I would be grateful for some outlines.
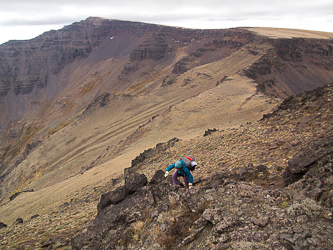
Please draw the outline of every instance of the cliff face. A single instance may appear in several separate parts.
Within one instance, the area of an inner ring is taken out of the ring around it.
[[[10,41],[1,46],[1,70],[0,74],[1,80],[1,85],[0,96],[6,96],[11,89],[17,95],[30,93],[34,87],[43,88],[47,85],[47,74],[56,74],[63,68],[66,63],[70,63],[77,57],[84,57],[88,56],[92,49],[93,44],[89,44],[87,33],[84,27],[84,23],[82,22],[65,28],[60,31],[50,31],[34,39],[27,41]]]
[[[140,78],[147,80],[143,75],[150,73],[148,69],[159,65],[163,68],[173,66],[172,75],[183,74],[189,69],[221,59],[246,46],[257,46],[261,43],[265,43],[272,48],[246,71],[246,76],[258,81],[258,90],[281,97],[300,93],[328,83],[333,80],[332,67],[332,42],[328,40],[298,38],[288,39],[267,39],[245,29],[221,30],[192,30],[148,24],[95,18],[88,19],[65,27],[60,30],[47,32],[31,40],[23,41],[10,41],[0,46],[0,101],[9,105],[10,101],[3,99],[12,93],[14,96],[30,94],[34,89],[44,94],[46,86],[52,84],[53,97],[57,95],[58,88],[53,88],[57,83],[67,81],[63,76],[53,81],[54,76],[59,76],[66,65],[71,65],[76,60],[82,60],[89,57],[84,63],[100,63],[112,58],[125,58],[130,61],[122,61],[121,72],[114,75],[112,79],[118,79],[118,82],[111,80],[113,87],[109,90],[119,93],[133,83],[134,79]],[[3,129],[11,119],[10,115],[6,114],[1,117]],[[72,69],[66,73],[67,77],[73,73]],[[111,81],[105,77],[99,84],[105,81]],[[82,76],[75,81],[84,81]],[[315,86],[311,83],[317,79]],[[156,62],[143,63],[151,60]],[[37,99],[36,95],[31,99]]]
[[[1,83],[0,92],[1,96],[7,95],[11,89],[16,95],[30,93],[34,87],[40,88],[44,88],[47,82],[47,74],[57,74],[67,64],[69,64],[78,58],[86,58],[93,50],[98,47],[106,37],[112,38],[120,33],[127,33],[139,37],[151,32],[155,32],[160,28],[154,25],[93,18],[89,18],[86,20],[67,26],[60,30],[53,30],[45,33],[31,40],[23,41],[10,41],[4,44],[0,48],[1,57],[0,72]]]
[[[245,70],[246,75],[258,82],[258,89],[268,94],[271,94],[286,98],[291,95],[299,94],[328,83],[332,81],[333,71],[333,53],[332,40],[323,40],[299,38],[291,39],[271,39],[267,41],[273,48],[268,51],[259,61],[255,63]]]
[[[44,88],[47,84],[47,78],[48,74],[57,74],[67,64],[69,64],[76,59],[86,57],[103,42],[106,37],[112,40],[118,35],[122,34],[133,35],[132,39],[139,39],[140,37],[154,34],[160,31],[162,37],[153,36],[142,44],[130,54],[131,61],[141,61],[145,59],[159,60],[165,57],[166,49],[168,46],[163,36],[169,36],[175,33],[181,36],[181,40],[184,35],[194,33],[190,31],[186,31],[176,32],[180,29],[159,26],[157,25],[93,18],[89,18],[86,20],[67,26],[60,30],[47,32],[31,40],[23,41],[10,41],[4,44],[0,48],[1,57],[0,68],[0,77],[1,81],[0,90],[0,96],[6,96],[11,90],[17,95],[30,93],[35,87],[40,88]]]
[[[83,63],[77,66],[98,64],[99,71],[106,70],[105,62],[113,58],[114,62],[125,57],[120,63],[123,73],[114,76],[110,79],[121,79],[111,83],[114,87],[108,87],[111,92],[115,90],[119,92],[131,84],[126,82],[133,80],[122,76],[132,71],[144,67],[136,65],[143,60],[151,60],[160,61],[173,51],[173,58],[178,46],[170,45],[171,36],[184,42],[192,34],[198,33],[198,31],[185,30],[155,25],[96,18],[88,18],[88,19],[65,27],[60,30],[47,32],[31,40],[23,41],[10,41],[0,46],[0,104],[6,111],[2,110],[0,114],[1,118],[1,127],[5,129],[9,121],[21,119],[23,114],[36,107],[31,106],[43,100],[42,106],[47,101],[53,102],[52,98],[63,98],[64,93],[60,93],[64,85],[76,85],[72,82],[84,82],[87,77],[86,73],[89,69],[72,68],[66,71],[64,67],[71,67],[74,61]],[[106,75],[98,80],[98,88],[102,88],[103,83],[111,81]],[[68,78],[75,72],[82,75],[69,82]],[[127,59],[131,62],[138,62],[134,66],[125,64]],[[81,108],[87,105],[98,92],[94,92],[92,97]],[[7,112],[20,114],[20,117],[13,116]],[[214,36],[218,35],[221,31],[215,32]],[[26,95],[25,99],[19,95]],[[155,66],[154,62],[149,67]],[[97,73],[92,70],[91,74]]]

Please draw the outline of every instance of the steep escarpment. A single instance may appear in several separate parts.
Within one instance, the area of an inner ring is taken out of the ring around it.
[[[320,40],[305,38],[295,38],[291,39],[273,39],[266,41],[272,45],[272,48],[258,61],[245,70],[245,75],[255,80],[258,84],[258,89],[263,92],[274,95],[286,98],[290,95],[295,95],[322,85],[332,81],[333,71],[332,57],[333,49],[332,40],[325,39]]]
[[[44,88],[47,84],[47,78],[48,74],[56,74],[68,63],[72,62],[76,58],[88,56],[92,49],[93,44],[89,44],[83,24],[78,23],[63,29],[61,32],[53,31],[48,32],[34,39],[27,41],[9,41],[1,46],[1,89],[0,96],[6,96],[11,89],[15,95],[31,93],[34,88]]]
[[[330,41],[304,38],[280,39],[268,39],[245,29],[213,30],[193,30],[149,24],[96,18],[88,18],[87,20],[75,23],[56,31],[46,32],[38,37],[27,41],[10,41],[0,46],[1,59],[0,64],[0,81],[1,112],[1,128],[6,129],[9,122],[20,120],[29,112],[39,119],[38,114],[46,109],[51,113],[60,111],[55,109],[56,101],[60,100],[71,109],[68,115],[74,115],[86,106],[102,91],[117,94],[143,94],[162,82],[167,86],[175,82],[176,76],[196,67],[226,58],[236,51],[247,47],[250,53],[258,53],[257,48],[264,50],[273,47],[265,56],[246,71],[246,75],[258,81],[258,90],[281,97],[299,93],[329,82],[332,78],[330,71]],[[316,75],[322,76],[315,87],[311,85]],[[89,94],[93,97],[83,98],[82,94]],[[81,95],[67,94],[74,91]]]
[[[144,94],[160,85],[167,75],[171,73],[170,69],[180,57],[185,56],[212,39],[222,36],[226,30],[191,30],[157,25],[96,18],[90,18],[65,27],[59,30],[47,32],[33,39],[25,41],[10,41],[0,46],[0,98],[1,112],[0,133],[2,138],[10,127],[17,125],[9,123],[19,121],[23,124],[32,120],[39,120],[55,128],[62,123],[66,123],[79,113],[100,94],[104,92],[115,94]],[[60,113],[61,117],[53,117]]]
[[[172,72],[174,74],[180,74],[184,73],[189,69],[205,64],[218,60],[222,59],[228,56],[234,52],[242,48],[252,42],[256,44],[260,38],[256,39],[254,34],[249,32],[244,32],[240,30],[235,29],[231,29],[226,32],[222,34],[219,38],[213,39],[196,50],[187,56],[180,59],[175,65]],[[257,53],[256,51],[252,53]]]
[[[16,95],[30,93],[34,87],[44,88],[47,82],[47,78],[48,74],[56,74],[67,64],[71,63],[75,59],[87,57],[93,50],[100,46],[106,37],[113,38],[121,33],[125,33],[139,37],[155,32],[161,28],[157,25],[128,22],[96,18],[88,18],[87,20],[75,23],[56,31],[54,30],[47,32],[33,39],[25,41],[9,41],[1,46],[1,90],[0,95],[5,97],[11,89]]]
[[[206,32],[206,34],[200,36],[198,31],[186,30],[156,25],[96,18],[88,18],[87,20],[75,23],[56,31],[55,30],[47,32],[33,39],[25,41],[10,41],[1,45],[1,56],[0,73],[1,81],[0,96],[6,96],[11,90],[17,95],[30,93],[35,87],[40,88],[44,88],[48,81],[47,76],[50,74],[57,74],[65,65],[70,64],[73,60],[89,56],[92,51],[102,45],[106,38],[110,40],[116,39],[118,35],[120,36],[125,34],[133,37],[126,37],[123,39],[139,39],[143,37],[152,36],[144,41],[137,49],[131,48],[131,61],[147,59],[159,60],[163,58],[166,51],[167,44],[163,37],[173,36],[173,39],[179,39],[182,44],[186,41],[191,41],[187,36],[191,35],[195,38],[200,40],[204,36],[212,35],[217,36],[224,31]],[[121,56],[124,52],[120,51],[109,54],[109,48],[108,51],[103,51],[104,55],[114,56],[116,55]],[[124,45],[129,44],[123,41]]]

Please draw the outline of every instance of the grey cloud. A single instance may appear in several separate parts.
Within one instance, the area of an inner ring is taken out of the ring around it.
[[[198,23],[203,22],[207,24],[218,23],[214,26],[233,25],[242,25],[246,26],[249,23],[263,25],[263,24],[276,25],[273,27],[279,27],[281,23],[290,23],[291,28],[301,28],[306,29],[309,25],[302,24],[302,20],[306,20],[308,24],[314,24],[322,30],[333,30],[332,26],[333,14],[333,4],[332,0],[281,0],[277,1],[257,0],[173,0],[166,1],[146,0],[69,0],[48,1],[44,0],[0,0],[0,28],[14,27],[18,29],[21,25],[25,30],[29,26],[59,26],[68,25],[74,22],[80,21],[92,16],[123,20],[145,22],[160,24],[182,26],[188,27],[194,23]],[[326,22],[320,25],[322,21]]]
[[[72,22],[80,21],[75,19],[66,17],[58,17],[60,18],[41,19],[30,20],[30,19],[19,18],[4,20],[0,20],[0,25],[3,26],[33,26],[50,25],[69,24],[74,23]]]

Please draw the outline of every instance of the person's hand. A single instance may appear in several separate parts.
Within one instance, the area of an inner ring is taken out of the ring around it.
[[[191,183],[189,183],[189,188],[190,190],[193,186],[193,184]]]
[[[169,171],[166,171],[165,173],[165,177],[167,177],[169,175]]]

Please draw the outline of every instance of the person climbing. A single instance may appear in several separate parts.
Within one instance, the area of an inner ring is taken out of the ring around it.
[[[180,159],[180,160],[169,166],[167,168],[165,171],[165,176],[166,178],[169,174],[170,170],[174,168],[176,168],[176,169],[172,176],[173,182],[173,184],[178,185],[179,185],[178,176],[182,176],[184,180],[184,182],[187,188],[192,188],[193,184],[193,177],[191,173],[190,169],[193,171],[197,165],[197,164],[194,160],[194,156],[187,156],[185,159],[185,157]]]

